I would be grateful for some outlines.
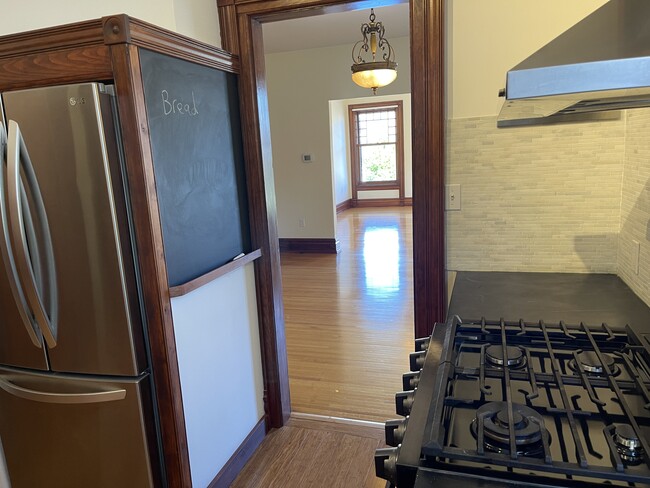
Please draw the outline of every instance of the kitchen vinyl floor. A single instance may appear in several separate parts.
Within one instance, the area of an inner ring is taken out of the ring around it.
[[[253,456],[233,483],[230,488],[384,488],[387,482],[374,476],[374,452],[377,447],[383,447],[384,430],[382,424],[352,423],[313,416],[301,416],[295,413],[285,426],[269,433]]]
[[[281,255],[286,331],[292,411],[381,422],[395,417],[394,394],[401,389],[401,375],[409,370],[408,356],[413,350],[413,329],[412,215],[411,207],[359,208],[347,210],[338,215],[337,236],[342,247],[339,255],[286,253]]]

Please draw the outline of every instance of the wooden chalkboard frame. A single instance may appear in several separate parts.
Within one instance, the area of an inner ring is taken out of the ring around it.
[[[250,253],[246,254],[215,269],[195,279],[178,286],[170,287],[170,297],[173,298],[183,296],[199,288],[224,275],[242,267],[251,262],[263,256],[260,248]]]

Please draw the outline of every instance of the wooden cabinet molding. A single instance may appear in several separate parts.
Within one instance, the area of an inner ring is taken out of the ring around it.
[[[331,13],[396,4],[399,0],[356,1],[336,0],[217,0],[223,48],[240,56],[241,68],[240,90],[248,175],[251,194],[257,190],[254,220],[258,222],[255,246],[262,249],[263,257],[256,268],[258,283],[258,300],[262,314],[260,318],[266,395],[268,402],[270,426],[277,427],[283,425],[290,411],[290,406],[278,250],[275,196],[274,192],[261,23],[324,13]],[[412,122],[414,267],[415,307],[415,337],[429,335],[435,322],[444,320],[446,315],[446,293],[444,211],[444,0],[410,0],[410,11]]]
[[[109,82],[115,84],[126,164],[127,182],[130,192],[139,268],[142,278],[142,291],[161,431],[163,458],[169,487],[191,487],[190,468],[171,307],[148,127],[139,59],[139,48],[144,48],[207,66],[235,73],[239,72],[239,59],[222,50],[124,15],[115,15],[101,19],[0,37],[0,91],[84,82]]]
[[[99,19],[4,36],[0,37],[0,91],[51,85],[92,81],[109,81],[113,79],[113,67],[109,46],[117,44],[127,44],[151,50],[233,73],[239,73],[239,59],[227,52],[210,45],[121,14]]]
[[[161,28],[153,25],[127,16],[123,14],[103,18],[103,29],[105,43],[109,45],[123,43],[127,43],[158,52],[222,70],[235,73],[239,73],[239,59],[227,52],[213,46]]]

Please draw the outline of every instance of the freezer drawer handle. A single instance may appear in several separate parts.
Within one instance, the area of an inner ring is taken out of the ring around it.
[[[47,403],[66,404],[80,404],[99,403],[122,400],[126,397],[126,390],[122,389],[84,393],[58,393],[42,392],[29,389],[16,385],[7,379],[0,376],[0,388],[6,392],[14,396],[29,400]]]
[[[9,230],[6,205],[5,206],[6,198],[4,175],[5,160],[7,144],[6,133],[4,126],[0,122],[0,255],[5,264],[5,269],[11,290],[19,312],[21,319],[32,342],[37,347],[41,347],[41,338],[39,330],[28,307],[26,299],[23,291],[19,284],[19,279],[13,254],[9,234]]]
[[[10,213],[10,225],[16,247],[17,266],[28,302],[47,345],[51,348],[55,347],[57,342],[58,304],[58,296],[53,246],[43,200],[38,186],[38,182],[18,125],[15,121],[10,119],[7,149],[8,202]],[[30,263],[25,224],[24,212],[29,212],[27,208],[23,208],[21,170],[21,165],[35,205],[44,246],[47,271],[50,311],[49,318],[36,282],[37,279]]]

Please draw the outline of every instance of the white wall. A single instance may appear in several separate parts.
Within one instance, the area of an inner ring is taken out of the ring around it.
[[[607,0],[543,0],[448,0],[446,4],[448,33],[446,47],[447,53],[446,66],[447,88],[447,117],[451,119],[497,115],[499,106],[498,90],[505,87],[505,73],[568,28],[604,4]]]
[[[176,31],[188,36],[219,47],[221,46],[218,12],[216,3],[216,0],[173,0],[173,7],[176,23]]]
[[[224,276],[182,297],[171,299],[178,356],[193,486],[197,488],[207,487],[264,414],[262,368],[261,364],[253,264],[251,263]]]
[[[349,141],[347,104],[345,100],[332,100],[329,102],[330,112],[330,133],[331,155],[334,183],[334,203],[336,205],[351,198],[351,171],[349,157]]]
[[[273,163],[278,214],[278,229],[280,238],[335,238],[335,193],[332,182],[334,169],[331,152],[329,101],[334,100],[370,97],[363,101],[373,101],[370,90],[360,88],[351,81],[351,45],[346,44],[331,47],[270,54],[266,55],[266,70],[273,153]],[[409,38],[389,39],[395,50],[398,64],[398,78],[393,84],[378,90],[379,96],[410,93]],[[301,153],[312,153],[316,162],[308,164],[301,163]],[[298,221],[304,216],[307,225],[301,229]]]
[[[126,13],[131,16],[220,47],[219,26],[215,0],[114,0],[109,1],[91,0],[65,0],[61,1],[41,0],[18,1],[0,0],[0,35],[3,35],[97,18],[114,14]]]

